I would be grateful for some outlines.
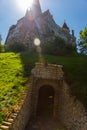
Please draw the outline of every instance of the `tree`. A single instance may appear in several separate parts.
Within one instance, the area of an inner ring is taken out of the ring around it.
[[[86,54],[87,56],[87,28],[85,27],[84,29],[80,31],[80,38],[78,42],[78,46],[80,50],[80,51],[82,54]]]
[[[0,34],[0,53],[4,52],[4,46],[5,45],[1,44],[2,38]]]
[[[2,38],[0,34],[0,43],[1,45]]]
[[[59,37],[55,37],[55,39],[50,41],[47,41],[44,45],[43,43],[41,47],[42,49],[42,53],[54,55],[59,56],[57,55],[63,56],[68,55],[72,55],[75,51],[76,53],[76,46],[72,45],[72,43],[66,43],[63,39]]]
[[[0,53],[1,53],[5,52],[4,45],[5,44],[0,44]]]

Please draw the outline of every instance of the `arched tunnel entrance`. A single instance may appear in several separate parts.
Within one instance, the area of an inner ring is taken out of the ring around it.
[[[47,85],[43,86],[39,89],[38,101],[37,108],[37,115],[39,116],[52,117],[53,116],[54,102],[54,94],[55,96],[54,90],[51,86]]]
[[[61,115],[62,113],[60,109],[62,109],[61,104],[61,96],[63,89],[63,75],[62,66],[58,65],[48,64],[47,65],[42,63],[36,63],[36,65],[34,69],[32,71],[31,82],[30,86],[31,90],[31,92],[29,91],[31,95],[32,96],[28,98],[31,98],[30,106],[31,114],[29,118],[30,118],[29,123],[26,128],[26,130],[37,130],[35,129],[42,130],[40,129],[47,130],[52,130],[63,129],[63,128],[60,122],[61,120]]]

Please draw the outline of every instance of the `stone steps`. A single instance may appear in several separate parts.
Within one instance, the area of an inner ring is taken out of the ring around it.
[[[9,130],[9,128],[13,122],[17,115],[17,113],[15,113],[11,116],[12,117],[7,120],[2,122],[4,123],[0,126],[0,130]]]
[[[10,126],[12,124],[9,122],[5,121],[4,120],[3,125]]]
[[[0,130],[9,130],[9,126],[1,125],[0,128]]]

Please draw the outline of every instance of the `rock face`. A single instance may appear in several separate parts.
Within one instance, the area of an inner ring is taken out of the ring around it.
[[[55,22],[49,10],[46,11],[42,13],[41,7],[39,1],[40,0],[34,0],[32,6],[30,10],[27,10],[25,16],[19,20],[18,20],[16,25],[12,25],[9,30],[6,40],[5,44],[9,45],[10,44],[17,43],[21,43],[28,47],[30,49],[34,47],[34,40],[35,38],[39,38],[40,40],[45,41],[51,39],[52,39],[56,36],[63,38],[67,43],[70,43],[75,44],[76,40],[75,35],[74,37],[74,32],[72,29],[72,34],[70,34],[69,28],[68,28],[66,23],[64,22],[63,26],[61,27],[55,23]]]

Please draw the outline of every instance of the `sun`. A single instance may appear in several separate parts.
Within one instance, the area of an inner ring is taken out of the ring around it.
[[[33,2],[33,0],[16,0],[17,4],[22,11],[26,11],[26,9],[31,7]]]

